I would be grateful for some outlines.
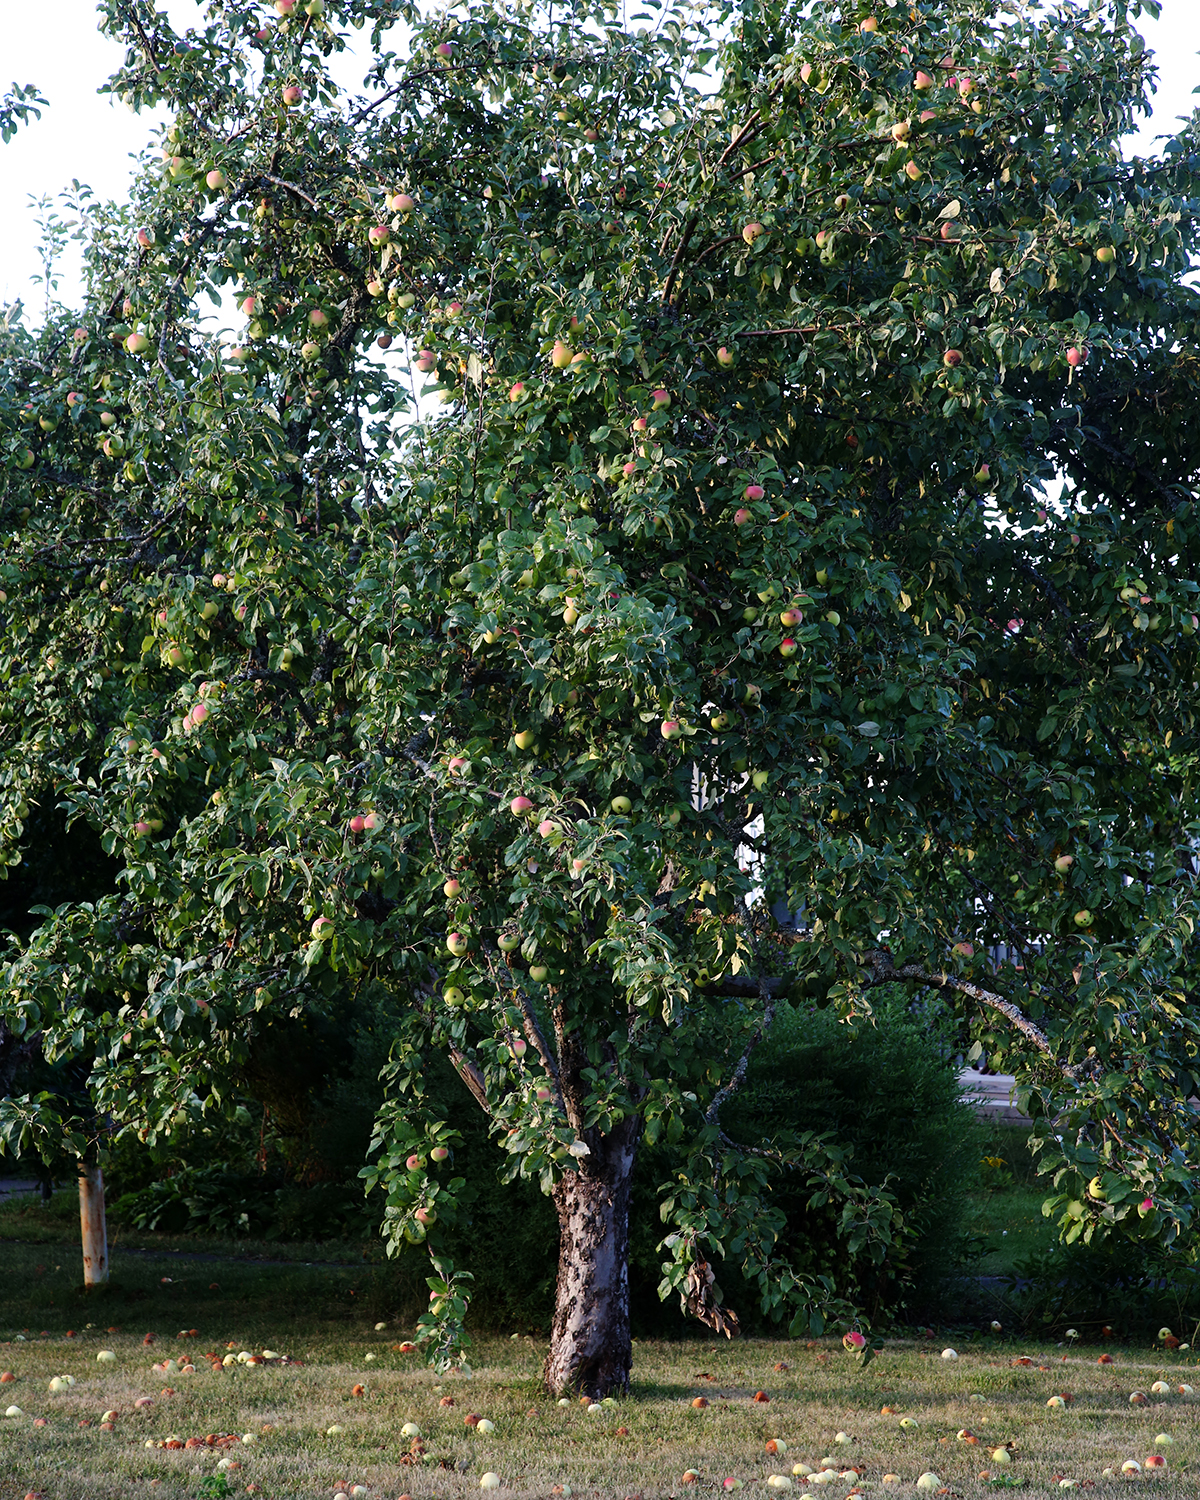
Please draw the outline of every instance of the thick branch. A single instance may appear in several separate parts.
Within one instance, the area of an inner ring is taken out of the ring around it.
[[[871,976],[864,987],[872,988],[885,983],[911,981],[939,990],[955,990],[1000,1014],[1070,1081],[1080,1083],[1086,1074],[1086,1068],[1059,1061],[1049,1037],[1014,1004],[998,994],[960,976],[948,972],[930,973],[918,964],[895,965],[890,954],[877,948],[866,955],[866,962]]]

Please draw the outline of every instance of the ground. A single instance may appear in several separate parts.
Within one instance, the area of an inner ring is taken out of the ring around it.
[[[216,1500],[236,1495],[327,1500],[365,1485],[365,1500],[448,1500],[477,1493],[484,1473],[499,1475],[502,1495],[655,1500],[721,1492],[728,1478],[765,1497],[771,1475],[839,1500],[850,1494],[913,1496],[918,1476],[932,1471],[946,1493],[967,1500],[1013,1486],[1032,1496],[1061,1495],[1060,1478],[1109,1489],[1132,1482],[1102,1472],[1159,1452],[1167,1468],[1136,1480],[1190,1498],[1200,1481],[1200,1410],[1179,1385],[1200,1384],[1200,1362],[1189,1349],[1167,1353],[1154,1337],[1087,1343],[1113,1312],[1089,1302],[1077,1341],[990,1328],[990,1313],[959,1317],[932,1337],[887,1337],[875,1362],[862,1369],[837,1340],[637,1342],[631,1397],[593,1411],[548,1400],[538,1385],[545,1340],[524,1335],[480,1339],[472,1373],[438,1379],[400,1346],[411,1335],[414,1282],[384,1263],[379,1243],[287,1245],[114,1232],[114,1285],[97,1295],[82,1294],[73,1198],[61,1190],[48,1206],[29,1196],[0,1207],[0,1370],[17,1378],[0,1386],[0,1414],[11,1402],[24,1415],[0,1420],[0,1500],[40,1493],[50,1500]],[[1014,1133],[996,1130],[972,1205],[978,1274],[1001,1276],[1052,1241]],[[267,1349],[297,1362],[211,1367],[207,1355],[261,1354]],[[842,1474],[824,1485],[791,1471],[797,1463],[819,1471],[825,1458]],[[158,1444],[224,1435],[231,1445],[168,1449]],[[418,1425],[426,1452],[413,1456],[407,1422]],[[496,1424],[483,1435],[464,1421],[473,1412]],[[76,1384],[51,1393],[50,1380],[72,1375]],[[177,1369],[184,1355],[196,1361],[194,1374]],[[990,1455],[1012,1443],[1008,1465]],[[783,1439],[787,1452],[767,1453],[771,1439]],[[97,1363],[101,1349],[114,1352],[116,1363]]]
[[[51,1248],[0,1245],[4,1274],[0,1318],[12,1318],[24,1283],[39,1315],[24,1327],[0,1322],[0,1368],[18,1377],[0,1388],[0,1411],[13,1402],[25,1415],[0,1419],[0,1500],[40,1491],[50,1500],[210,1497],[246,1493],[327,1500],[359,1483],[373,1500],[477,1494],[484,1472],[499,1474],[505,1494],[652,1498],[720,1490],[727,1476],[764,1495],[769,1475],[791,1478],[794,1463],[860,1471],[831,1481],[825,1493],[912,1494],[919,1475],[932,1470],[950,1491],[967,1498],[1019,1480],[1030,1495],[1059,1493],[1059,1477],[1108,1485],[1101,1471],[1160,1451],[1169,1466],[1154,1482],[1180,1495],[1194,1494],[1200,1456],[1197,1398],[1177,1392],[1180,1384],[1200,1381],[1200,1363],[1187,1352],[1115,1347],[1112,1364],[1097,1364],[1099,1348],[1015,1343],[985,1330],[960,1330],[957,1359],[941,1358],[942,1339],[895,1340],[864,1370],[834,1340],[638,1343],[630,1398],[592,1412],[546,1399],[537,1387],[544,1347],[530,1338],[483,1340],[471,1375],[438,1379],[398,1345],[409,1331],[351,1306],[350,1291],[369,1293],[370,1271],[144,1256],[110,1294],[88,1300],[49,1294],[67,1271],[37,1257]],[[206,1355],[266,1350],[301,1362],[211,1367]],[[255,1438],[223,1447],[166,1449],[157,1444],[215,1435]],[[415,1464],[404,1462],[412,1444],[400,1431],[408,1421],[419,1426],[426,1451]],[[196,1359],[194,1374],[151,1367],[182,1356]],[[495,1422],[495,1432],[482,1436],[464,1423],[471,1412]],[[988,1455],[1004,1443],[1014,1445],[1007,1466]],[[52,1394],[49,1380],[68,1373],[75,1385]],[[783,1439],[787,1453],[768,1454],[769,1439]],[[1047,1399],[1065,1392],[1073,1401],[1048,1409]],[[116,1353],[116,1364],[96,1363],[102,1348]],[[1130,1405],[1133,1391],[1146,1392],[1147,1405]],[[109,1432],[101,1424],[107,1410],[118,1413]],[[1152,1393],[1155,1380],[1168,1382],[1170,1393]]]

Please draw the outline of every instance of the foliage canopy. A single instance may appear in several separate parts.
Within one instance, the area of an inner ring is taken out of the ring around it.
[[[93,826],[121,867],[118,895],[52,910],[7,954],[3,1002],[10,1027],[43,1029],[46,1054],[86,1056],[97,1115],[155,1136],[228,1103],[228,1081],[262,1018],[381,988],[405,1001],[375,1162],[396,1244],[454,1215],[453,1124],[422,1108],[425,1056],[441,1049],[488,1113],[511,1168],[556,1194],[568,1265],[589,1190],[608,1195],[619,1262],[621,1195],[639,1140],[674,1142],[682,1164],[664,1193],[668,1286],[722,1327],[705,1260],[741,1258],[765,1308],[820,1326],[829,1289],[778,1260],[773,1159],[726,1135],[719,1114],[784,993],[866,1014],[880,985],[923,986],[958,1014],[969,1041],[1010,1061],[1043,1128],[1037,1142],[1067,1239],[1117,1231],[1191,1244],[1196,1181],[1194,964],[1196,799],[1197,295],[1189,284],[1199,160],[1194,122],[1146,162],[1119,151],[1153,80],[1131,4],[927,0],[674,8],[465,4],[428,16],[383,0],[211,6],[181,35],[141,0],[104,0],[104,26],[129,46],[112,88],[135,106],[170,105],[161,163],[147,158],[130,203],[85,208],[86,307],[5,329],[0,374],[4,530],[0,726],[3,860],[18,861],[28,807],[54,801]],[[800,1140],[814,1202],[835,1201],[849,1244],[886,1254],[894,1204],[858,1189],[827,1142]],[[50,1097],[3,1103],[5,1138],[27,1148],[73,1127]],[[445,1359],[454,1355],[460,1286],[447,1266],[426,1331]],[[355,28],[371,62],[362,91],[341,88],[335,63]],[[585,1361],[549,1372],[559,1386],[598,1368]],[[239,342],[213,332],[216,300]]]

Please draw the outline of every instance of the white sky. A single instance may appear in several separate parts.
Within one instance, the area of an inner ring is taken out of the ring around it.
[[[117,197],[127,190],[133,167],[132,157],[147,142],[153,120],[149,114],[137,116],[95,91],[121,61],[121,49],[96,31],[94,0],[55,0],[51,8],[8,0],[4,22],[4,57],[0,67],[0,93],[12,82],[37,85],[51,106],[0,151],[0,307],[21,296],[35,319],[40,312],[43,294],[28,281],[38,269],[37,234],[30,198],[62,191],[73,178],[90,185],[99,198]],[[1139,149],[1148,150],[1153,136],[1172,131],[1176,118],[1189,115],[1200,100],[1192,95],[1200,80],[1200,0],[1164,0],[1162,21],[1156,23],[1144,16],[1140,24],[1162,73],[1153,118],[1136,139]],[[165,8],[179,28],[196,22],[198,8],[187,0],[166,0]],[[68,275],[59,288],[66,302],[74,301],[77,286]],[[346,81],[357,80],[364,68],[338,69]]]

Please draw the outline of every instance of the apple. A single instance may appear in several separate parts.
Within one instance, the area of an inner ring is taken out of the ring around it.
[[[122,456],[125,450],[122,438],[115,434],[103,439],[102,450],[109,458],[118,458]]]
[[[632,809],[632,804],[629,798],[623,795],[618,795],[612,799],[610,806],[612,811],[619,815],[626,815],[630,813]]]
[[[943,356],[943,364],[950,368],[954,368],[961,364],[963,357],[962,351],[955,349],[947,349]]]
[[[795,608],[790,608],[781,612],[780,617],[780,623],[786,627],[794,627],[800,625],[803,620],[803,615],[801,611]]]
[[[649,428],[648,419],[642,415],[633,420],[631,424],[631,430],[636,434],[641,434],[647,432]]]
[[[455,775],[459,775],[469,763],[466,757],[456,756],[450,759],[447,766],[448,774]]]
[[[906,175],[913,181],[919,180],[922,175],[922,169],[915,161],[911,160],[906,163],[904,170]]]
[[[449,1149],[444,1146],[435,1146],[431,1151],[431,1158],[436,1161],[441,1161],[447,1159],[450,1154]]]
[[[434,351],[427,349],[421,349],[414,363],[417,370],[422,373],[427,373],[435,368],[437,356]]]
[[[551,364],[556,369],[565,369],[571,364],[575,352],[569,344],[560,340],[555,342],[550,357]]]
[[[390,228],[385,224],[370,226],[367,233],[368,243],[372,246],[381,246],[386,244],[390,238]]]
[[[32,449],[27,448],[17,456],[17,467],[22,470],[27,470],[32,467],[35,461],[35,456]]]
[[[144,248],[151,248],[156,242],[156,236],[153,228],[148,226],[137,229],[136,236],[137,243]]]
[[[732,367],[735,362],[736,357],[734,353],[726,347],[722,345],[718,350],[716,355],[718,364],[724,368]]]
[[[734,515],[734,524],[740,527],[749,523],[754,519],[752,512],[744,508],[739,508]]]
[[[1087,1187],[1087,1196],[1096,1201],[1102,1202],[1106,1201],[1106,1193],[1104,1189],[1101,1177],[1097,1175],[1090,1180]]]
[[[911,125],[910,121],[906,119],[895,123],[891,126],[890,133],[893,139],[897,142],[902,142],[908,139],[911,134]]]
[[[301,86],[294,83],[283,86],[281,94],[282,99],[285,105],[291,106],[299,103],[303,97],[303,90]]]
[[[461,956],[467,952],[469,947],[469,941],[464,935],[458,932],[452,932],[447,936],[446,947],[453,956]]]
[[[1068,365],[1074,368],[1081,366],[1087,361],[1088,354],[1086,349],[1078,347],[1070,347],[1066,353],[1066,358]]]
[[[1092,923],[1093,915],[1090,909],[1085,908],[1076,912],[1073,919],[1076,926],[1082,929],[1089,927]]]
[[[314,940],[321,941],[327,940],[333,936],[335,931],[334,923],[327,915],[321,915],[316,918],[311,925],[310,931]]]
[[[464,993],[458,986],[448,986],[443,993],[443,999],[448,1005],[455,1006],[463,1004],[466,998]]]
[[[558,830],[559,824],[548,818],[542,820],[537,826],[537,831],[542,838],[548,838]]]
[[[927,73],[919,69],[915,74],[914,83],[914,88],[919,91],[926,91],[934,86],[934,79]]]
[[[516,1037],[511,1046],[511,1050],[515,1058],[519,1059],[524,1057],[528,1049],[528,1043],[522,1038]]]
[[[745,488],[743,494],[743,498],[748,501],[753,502],[760,501],[765,498],[765,488],[757,483],[749,483]]]
[[[1116,251],[1114,247],[1110,246],[1104,246],[1097,248],[1095,253],[1095,257],[1098,263],[1105,265],[1113,263],[1116,258]]]
[[[747,244],[752,246],[759,237],[766,232],[761,223],[753,222],[746,225],[742,231],[742,238]]]
[[[448,58],[452,56],[453,46],[449,41],[438,44],[435,50],[437,55],[443,58]]]
[[[443,888],[444,895],[450,900],[458,896],[461,890],[461,883],[457,878],[451,877],[444,883]]]
[[[406,1163],[407,1169],[411,1171],[420,1169],[423,1164],[423,1160],[420,1155],[414,1153],[407,1158]]]
[[[926,1471],[920,1475],[916,1482],[916,1488],[920,1491],[930,1493],[940,1490],[942,1486],[942,1482],[939,1476],[931,1471]]]
[[[415,304],[416,298],[412,292],[407,292],[402,294],[395,299],[397,307],[403,310],[408,310]]]
[[[844,1335],[842,1342],[845,1349],[849,1352],[861,1351],[866,1345],[865,1336],[857,1330],[853,1330]]]
[[[191,717],[193,722],[197,725],[203,724],[209,715],[209,711],[208,706],[202,702],[195,705],[191,711]]]
[[[421,1224],[428,1225],[436,1222],[437,1217],[436,1210],[431,1207],[422,1207],[416,1211],[414,1216]]]
[[[458,301],[451,301],[447,306],[447,314],[450,318],[455,319],[461,316],[463,309],[463,304]]]
[[[660,388],[655,390],[651,393],[652,409],[656,411],[666,409],[670,407],[672,399],[670,395],[665,389]]]
[[[226,178],[224,173],[219,169],[212,169],[206,174],[205,181],[208,188],[213,191],[218,191],[226,186]]]
[[[363,820],[364,830],[369,832],[375,830],[381,826],[382,822],[381,816],[372,811],[365,815]]]
[[[518,381],[511,386],[508,395],[510,402],[516,403],[524,395],[526,388],[523,382]]]
[[[535,982],[540,983],[545,982],[549,976],[549,970],[547,966],[539,964],[533,964],[529,970],[529,978]]]
[[[660,733],[665,740],[672,741],[678,738],[682,735],[683,731],[682,725],[677,721],[668,720],[663,722]]]
[[[136,355],[146,352],[150,347],[150,340],[145,334],[134,332],[127,336],[124,342],[124,347],[128,353]]]
[[[500,1476],[494,1472],[488,1471],[483,1474],[480,1480],[480,1488],[486,1490],[494,1490],[500,1488],[502,1482]]]
[[[1064,854],[1057,857],[1054,862],[1055,871],[1061,875],[1067,874],[1074,862],[1074,857],[1068,854]]]
[[[864,34],[875,33],[878,29],[878,23],[877,19],[873,17],[869,17],[860,24],[860,32]]]
[[[322,308],[317,307],[310,310],[308,317],[308,321],[311,327],[318,330],[328,327],[330,321],[328,316]]]
[[[940,229],[941,240],[950,242],[960,240],[962,235],[961,225],[956,221],[951,220],[943,223]]]
[[[534,805],[531,800],[524,796],[518,796],[510,801],[510,811],[515,815],[522,815],[531,811]]]
[[[1146,1457],[1144,1466],[1146,1470],[1166,1468],[1166,1460],[1161,1455],[1153,1454]]]
[[[1121,1472],[1127,1474],[1136,1474],[1141,1472],[1141,1466],[1136,1460],[1126,1460],[1121,1467]]]
[[[1138,1206],[1138,1212],[1140,1217],[1146,1217],[1155,1211],[1155,1203],[1152,1197],[1148,1196],[1141,1201]]]
[[[508,932],[500,934],[497,940],[497,945],[500,951],[507,953],[514,951],[519,947],[521,939],[519,933]]]
[[[786,637],[780,642],[779,649],[780,654],[784,657],[788,658],[796,654],[798,647],[797,643],[792,637]]]
[[[415,206],[415,202],[409,194],[402,192],[392,196],[389,206],[394,213],[405,215],[411,213]]]
[[[769,782],[770,773],[765,770],[756,770],[751,773],[751,780],[755,790],[760,791],[765,790]]]

